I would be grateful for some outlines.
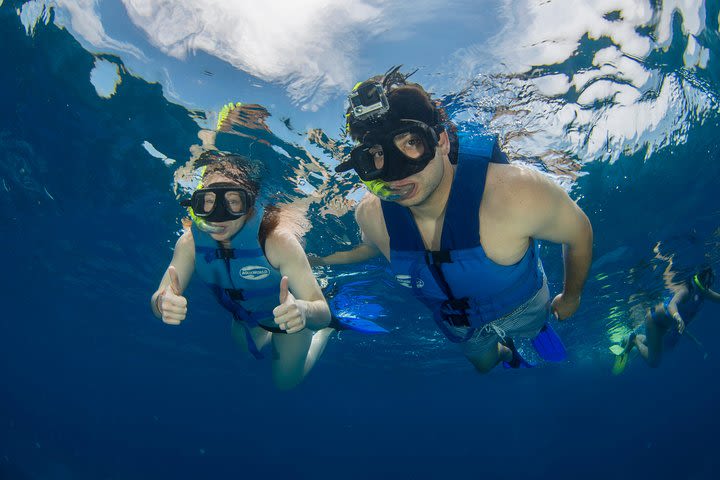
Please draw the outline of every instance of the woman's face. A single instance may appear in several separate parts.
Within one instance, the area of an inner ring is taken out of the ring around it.
[[[222,222],[207,222],[209,225],[221,229],[216,232],[210,233],[210,236],[217,241],[228,241],[243,228],[247,220],[254,212],[254,208],[251,208],[247,214],[243,215],[236,219]],[[203,178],[203,187],[210,187],[214,184],[221,183],[235,183],[232,179],[221,174],[213,173]],[[230,208],[232,208],[232,204],[233,198],[226,199],[231,203]]]

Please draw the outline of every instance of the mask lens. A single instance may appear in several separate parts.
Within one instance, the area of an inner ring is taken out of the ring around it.
[[[384,155],[383,151],[382,146],[378,145],[374,145],[368,149],[368,153],[372,158],[372,162],[376,170],[381,170],[384,166]]]
[[[394,144],[399,151],[407,158],[411,160],[418,160],[422,158],[429,149],[423,136],[422,136],[417,132],[412,131],[410,132],[406,132],[395,135],[393,139]]]
[[[367,145],[360,145],[352,150],[351,157],[354,167],[360,178],[367,181],[377,179],[382,175],[384,166],[384,160],[383,149],[378,145],[369,146]]]
[[[246,199],[242,192],[238,191],[226,191],[225,194],[225,201],[228,211],[233,214],[237,215],[241,215],[247,211]]]
[[[214,210],[216,203],[216,196],[215,192],[209,191],[198,191],[193,194],[192,203],[192,207],[195,214],[199,216],[207,216]]]

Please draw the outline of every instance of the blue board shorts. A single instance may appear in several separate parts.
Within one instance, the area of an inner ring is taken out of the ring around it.
[[[497,343],[507,337],[516,338],[521,337],[533,339],[548,320],[550,312],[550,297],[546,279],[543,275],[543,285],[531,298],[512,312],[477,329],[473,335],[467,340],[458,344],[462,352],[467,356],[475,356],[493,348],[497,348]],[[466,336],[470,327],[459,327],[448,325],[447,328],[453,333],[461,337]]]

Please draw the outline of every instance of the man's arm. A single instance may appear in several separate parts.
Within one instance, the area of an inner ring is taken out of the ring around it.
[[[710,289],[706,289],[704,293],[705,297],[711,300],[716,302],[720,302],[720,294]]]
[[[390,244],[379,199],[374,195],[367,193],[360,202],[355,212],[356,221],[361,231],[361,237],[364,244],[380,252],[389,260]]]
[[[520,195],[524,198],[525,213],[524,217],[530,227],[528,233],[530,237],[563,244],[564,270],[564,291],[553,300],[553,308],[559,319],[565,319],[574,313],[579,306],[582,290],[589,271],[592,259],[593,231],[589,220],[585,214],[562,188],[538,172],[524,176],[525,187]]]
[[[304,251],[296,237],[288,232],[283,232],[280,228],[276,228],[266,239],[265,248],[267,257],[271,264],[277,268],[283,276],[287,276],[289,289],[292,297],[288,304],[295,304],[303,318],[307,327],[313,330],[319,330],[328,326],[330,322],[330,310],[316,279],[313,274]],[[288,334],[302,329],[288,328]],[[287,315],[288,308],[282,311],[279,316]],[[279,309],[287,303],[281,299]]]
[[[355,247],[351,250],[347,251],[336,252],[324,257],[319,257],[312,254],[308,254],[308,260],[312,266],[335,265],[353,264],[363,262],[380,255],[381,252],[373,245],[367,243],[363,243]]]

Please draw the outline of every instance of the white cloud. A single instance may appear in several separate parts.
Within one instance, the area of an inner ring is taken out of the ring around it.
[[[624,153],[632,153],[647,148],[647,155],[664,146],[686,141],[688,124],[702,119],[719,107],[713,96],[686,81],[682,75],[650,68],[643,60],[652,52],[667,48],[671,41],[673,15],[679,12],[687,45],[683,58],[686,66],[705,68],[710,58],[708,48],[699,43],[705,26],[705,9],[703,0],[664,0],[654,10],[649,0],[557,0],[541,2],[534,0],[506,0],[502,12],[504,28],[488,44],[468,47],[456,53],[457,63],[470,70],[475,79],[497,72],[496,81],[501,85],[506,77],[514,80],[498,88],[510,90],[496,105],[506,107],[509,102],[511,115],[498,115],[492,121],[492,128],[503,133],[522,131],[530,134],[514,136],[509,149],[530,156],[543,157],[544,153],[559,148],[584,162],[600,158],[614,160]],[[523,96],[527,85],[531,86],[532,95]],[[593,54],[591,63],[583,65],[588,54]],[[654,37],[645,33],[650,29],[656,30]]]
[[[218,58],[264,81],[283,84],[292,100],[308,110],[315,110],[334,94],[343,93],[356,82],[359,70],[369,62],[360,56],[367,53],[374,59],[378,53],[363,51],[374,41],[378,44],[397,43],[427,31],[429,35],[440,35],[432,30],[433,23],[441,14],[444,19],[463,16],[466,11],[479,16],[476,0],[417,0],[413,3],[384,0],[121,0],[131,21],[146,35],[149,42],[165,54],[182,60],[200,51]],[[128,52],[147,61],[139,49],[110,37],[105,30],[108,19],[101,19],[97,5],[102,0],[34,0],[49,5],[57,5],[61,24],[69,25],[72,31],[96,48]]]
[[[117,85],[121,83],[121,78],[119,74],[119,68],[115,63],[100,59],[96,59],[94,66],[90,73],[90,81],[95,88],[98,95],[102,98],[111,98],[116,92]]]
[[[664,47],[668,47],[672,41],[672,24],[675,13],[680,13],[682,21],[682,30],[685,35],[692,35],[697,36],[705,29],[705,0],[663,0],[660,15],[656,29],[656,36],[658,44]]]
[[[106,33],[100,16],[97,10],[97,0],[55,0],[44,2],[49,6],[56,5],[64,10],[69,14],[70,18],[69,22],[72,30],[78,34],[97,49],[108,49],[127,53],[141,59],[145,58],[144,54],[137,48],[130,44],[113,39]],[[61,14],[57,21],[61,24],[65,23]]]
[[[20,11],[20,19],[28,34],[33,34],[37,24],[41,22],[47,25],[50,17],[48,8],[43,1],[36,0],[32,0],[23,4]],[[2,0],[0,0],[0,6],[3,4]]]
[[[542,95],[550,97],[562,95],[568,92],[570,87],[570,83],[567,76],[563,74],[559,74],[555,75],[547,75],[533,79],[531,81]]]
[[[163,153],[159,151],[155,148],[153,144],[148,141],[143,141],[142,146],[150,155],[163,161],[166,166],[170,166],[174,164],[175,160],[168,157]]]
[[[152,43],[166,54],[182,59],[197,51],[207,52],[263,80],[285,83],[291,98],[309,108],[314,108],[337,90],[344,89],[353,82],[354,62],[362,36],[372,36],[386,28],[379,3],[362,0],[331,1],[327,0],[281,1],[276,0],[231,2],[216,0],[122,0],[134,24],[145,32]]]
[[[514,72],[525,72],[535,66],[560,64],[574,54],[578,48],[580,40],[585,36],[593,40],[601,38],[609,38],[624,54],[642,58],[648,54],[651,48],[651,40],[637,32],[636,28],[649,22],[652,17],[652,9],[646,0],[637,1],[619,0],[565,0],[549,2],[525,1],[519,2],[508,2],[503,9],[503,14],[507,21],[506,25],[493,43],[494,50],[502,53],[502,62]],[[613,20],[606,18],[607,13],[619,12],[619,19]]]

